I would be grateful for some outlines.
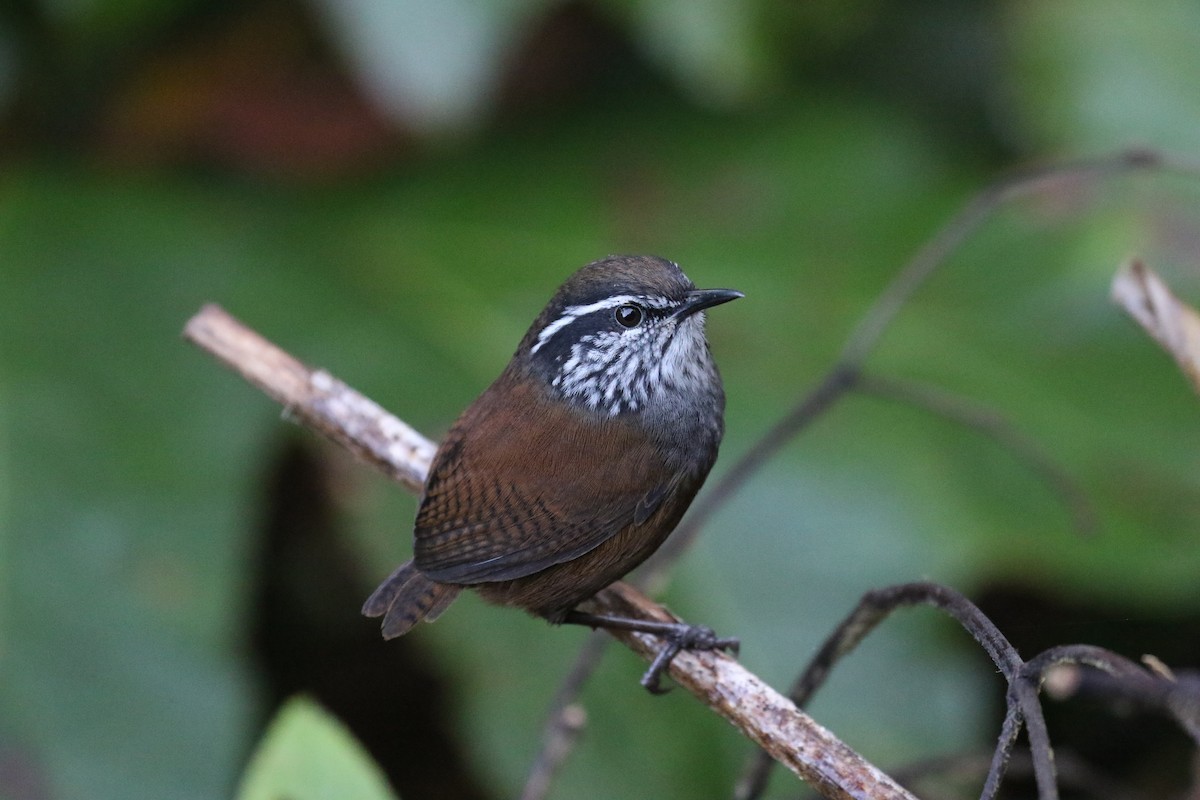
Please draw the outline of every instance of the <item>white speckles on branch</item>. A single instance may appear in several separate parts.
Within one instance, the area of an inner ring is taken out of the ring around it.
[[[395,417],[388,415],[379,419],[380,433],[384,439],[392,443],[389,449],[398,456],[431,462],[438,446]]]
[[[329,420],[337,420],[351,438],[370,444],[365,454],[370,459],[389,464],[402,464],[408,467],[408,479],[422,484],[436,450],[436,444],[381,408],[378,404],[350,388],[323,370],[311,372],[309,383],[312,390],[310,405],[312,411]]]
[[[315,430],[345,447],[369,463],[382,469],[400,483],[415,491],[420,491],[436,448],[433,443],[371,401],[323,370],[314,370],[241,323],[218,306],[208,304],[189,320],[184,331],[185,337],[237,371],[283,406],[285,418]]]
[[[334,390],[335,384],[339,383],[327,371],[318,369],[312,372],[310,376],[310,384],[313,389],[318,392],[330,392]]]

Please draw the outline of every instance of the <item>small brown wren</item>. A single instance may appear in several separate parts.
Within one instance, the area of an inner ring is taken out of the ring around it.
[[[698,290],[675,263],[651,256],[611,256],[583,266],[562,285],[526,333],[505,370],[459,418],[440,445],[430,469],[415,524],[414,557],[389,576],[363,605],[364,615],[382,618],[383,638],[399,637],[421,620],[432,621],[468,586],[492,603],[522,608],[551,622],[642,630],[665,636],[667,644],[642,683],[656,692],[659,674],[681,648],[737,647],[734,640],[718,639],[705,627],[585,614],[574,607],[621,578],[649,557],[675,528],[713,466],[723,433],[724,391],[705,338],[703,309],[744,296],[727,289]]]

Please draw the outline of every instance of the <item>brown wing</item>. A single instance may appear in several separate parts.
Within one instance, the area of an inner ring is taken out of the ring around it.
[[[584,555],[636,520],[640,525],[674,490],[677,476],[655,455],[647,455],[644,441],[632,425],[617,419],[595,420],[549,402],[535,389],[512,385],[503,376],[457,421],[437,454],[416,521],[414,555],[417,568],[436,581],[468,584],[515,579]]]

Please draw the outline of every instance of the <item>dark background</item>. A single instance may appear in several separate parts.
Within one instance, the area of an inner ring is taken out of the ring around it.
[[[1001,1],[490,2],[98,0],[72,3],[17,0],[0,13],[0,798],[209,798],[229,796],[275,704],[298,689],[315,693],[365,741],[406,796],[513,797],[536,751],[549,698],[585,635],[463,598],[436,624],[386,646],[356,613],[362,597],[409,552],[413,499],[280,420],[280,409],[180,341],[182,324],[203,303],[215,300],[306,361],[326,367],[433,437],[500,371],[541,304],[573,269],[608,252],[653,252],[677,260],[699,285],[738,287],[747,297],[710,315],[709,334],[730,398],[720,475],[831,363],[854,323],[902,263],[975,191],[1014,169],[1142,145],[1193,158],[1200,149],[1200,8],[1191,2]],[[1107,301],[1109,277],[1125,257],[1139,253],[1186,297],[1200,298],[1200,180],[1159,171],[1089,182],[1063,181],[1001,209],[952,256],[897,320],[868,364],[884,374],[926,381],[996,409],[1038,443],[1092,501],[1100,528],[1084,537],[1046,481],[987,437],[904,405],[852,396],[769,463],[715,519],[677,570],[666,600],[681,615],[743,638],[742,662],[781,687],[865,588],[924,577],[948,583],[985,602],[1023,652],[1081,640],[1196,667],[1200,498],[1197,402],[1169,360]],[[1002,685],[963,635],[928,611],[891,622],[839,671],[812,711],[882,767],[994,743]],[[614,649],[585,694],[590,726],[554,797],[721,796],[749,747],[729,727],[682,693],[654,699],[636,687],[642,664]],[[1061,749],[1090,744],[1051,724]],[[1168,727],[1160,752],[1186,743]],[[1176,776],[1180,761],[1149,772]]]

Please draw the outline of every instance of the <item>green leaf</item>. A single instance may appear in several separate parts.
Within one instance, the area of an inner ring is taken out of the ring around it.
[[[329,797],[344,800],[387,800],[396,798],[382,773],[362,747],[336,718],[310,699],[298,696],[288,702],[277,715],[261,741],[244,776],[238,795],[239,800],[322,800]]]

